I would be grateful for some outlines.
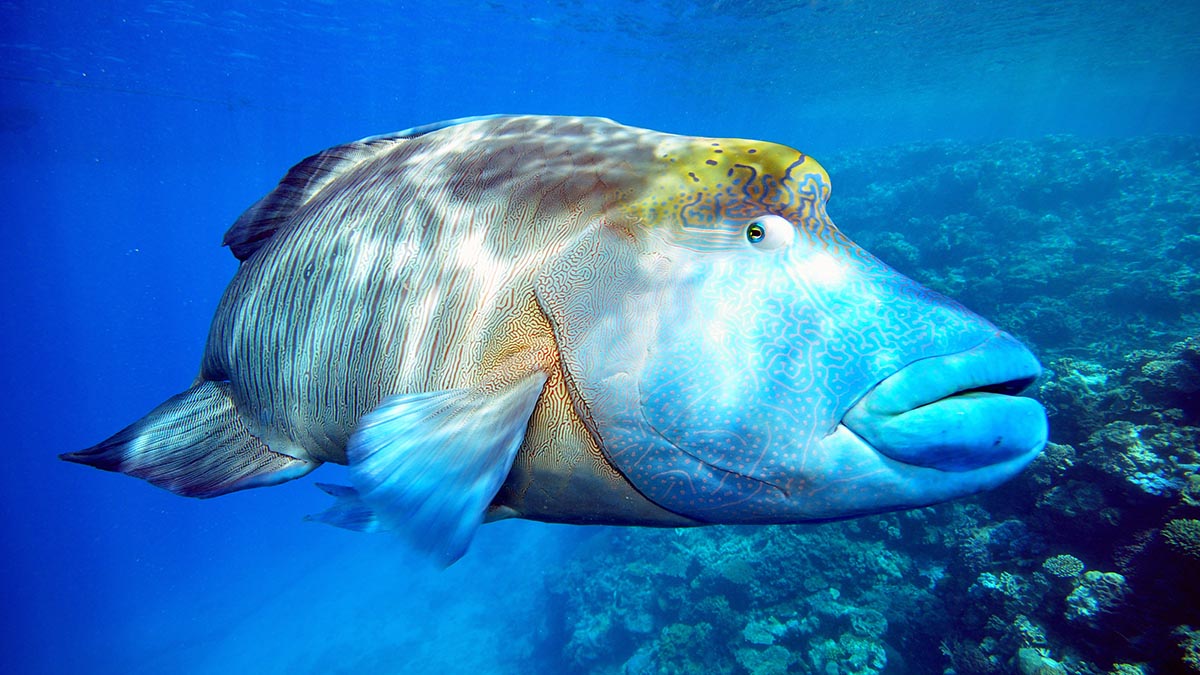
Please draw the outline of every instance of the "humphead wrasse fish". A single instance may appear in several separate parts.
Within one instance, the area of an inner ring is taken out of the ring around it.
[[[135,476],[178,494],[204,498],[299,478],[326,462],[348,464],[352,486],[320,485],[337,499],[317,520],[358,530],[396,530],[447,564],[463,555],[480,523],[513,517],[556,522],[661,526],[818,521],[924,506],[991,488],[1015,475],[1039,453],[1048,438],[1045,412],[1034,399],[1018,396],[1041,372],[1036,358],[1017,340],[969,310],[899,274],[851,242],[827,217],[830,177],[815,160],[791,148],[769,142],[670,135],[585,117],[493,116],[439,123],[334,147],[301,162],[233,224],[224,241],[241,263],[216,312],[197,378],[191,386],[105,441],[62,458]]]

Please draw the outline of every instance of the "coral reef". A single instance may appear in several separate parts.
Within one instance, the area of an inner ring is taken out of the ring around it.
[[[829,210],[843,231],[891,265],[987,316],[1035,346],[1047,370],[1031,393],[1048,407],[1052,442],[1024,474],[995,492],[936,507],[822,525],[665,530],[603,530],[574,562],[546,581],[561,603],[561,660],[570,672],[862,675],[878,673],[1152,675],[1200,671],[1200,574],[1200,289],[1200,138],[1159,137],[1103,142],[1054,137],[975,146],[947,141],[822,158],[835,182]]]

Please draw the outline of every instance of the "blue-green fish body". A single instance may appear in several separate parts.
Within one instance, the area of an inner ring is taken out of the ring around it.
[[[1026,348],[975,314],[898,274],[847,240],[825,214],[830,178],[814,160],[790,148],[766,142],[674,136],[591,118],[507,116],[438,124],[332,148],[299,164],[229,230],[225,241],[242,262],[217,311],[195,385],[103,443],[64,458],[141,477],[180,494],[204,497],[293,479],[326,462],[349,463],[354,486],[322,486],[339,500],[317,519],[359,529],[401,529],[448,561],[460,556],[484,519],[523,517],[549,521],[679,526],[712,523],[780,523],[830,519],[930,504],[992,487],[1018,472],[1046,443],[1045,414],[1036,402],[1016,396],[1040,371]]]

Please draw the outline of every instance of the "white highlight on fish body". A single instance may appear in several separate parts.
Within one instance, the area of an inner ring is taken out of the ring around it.
[[[812,253],[800,259],[796,267],[796,275],[808,284],[822,289],[827,292],[835,292],[840,291],[847,281],[847,274],[846,263],[837,259],[826,251],[813,251]]]

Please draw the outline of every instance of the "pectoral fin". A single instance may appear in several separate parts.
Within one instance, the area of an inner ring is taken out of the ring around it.
[[[461,557],[511,468],[547,376],[538,369],[522,375],[492,379],[476,387],[392,396],[362,418],[347,447],[354,492],[337,491],[338,504],[313,519],[358,529],[389,529],[404,532],[416,546],[432,553],[447,565]]]
[[[358,493],[353,487],[335,484],[315,483],[317,487],[336,500],[334,504],[321,513],[307,516],[304,520],[319,522],[359,532],[372,532],[381,531],[383,527],[373,510],[363,502]]]

